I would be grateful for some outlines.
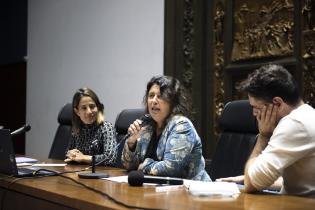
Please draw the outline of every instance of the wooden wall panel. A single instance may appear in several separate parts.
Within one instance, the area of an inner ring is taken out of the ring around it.
[[[259,1],[243,0],[216,0],[212,1],[202,0],[178,0],[174,1],[165,1],[166,16],[165,29],[165,73],[176,77],[183,81],[192,94],[195,111],[194,122],[203,141],[205,158],[212,158],[219,132],[218,120],[225,104],[231,100],[246,98],[245,94],[237,92],[236,85],[251,72],[262,65],[269,63],[278,63],[283,65],[294,75],[303,91],[304,100],[308,103],[315,105],[315,14],[315,0],[263,0]],[[167,53],[172,50],[173,54]]]

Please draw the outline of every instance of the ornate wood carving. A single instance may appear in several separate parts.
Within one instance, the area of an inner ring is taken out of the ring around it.
[[[315,20],[314,22],[315,16],[315,5],[314,0],[304,0],[302,10],[301,12],[303,17],[303,25],[304,30],[314,30],[315,28]]]
[[[194,55],[194,29],[193,25],[194,21],[194,11],[192,3],[192,0],[185,0],[184,4],[183,27],[183,47],[184,67],[184,71],[182,76],[183,80],[183,84],[192,94],[193,67]]]
[[[292,0],[262,0],[257,3],[256,1],[248,0],[235,0],[234,17],[234,26],[233,24],[234,31],[233,40],[232,61],[273,56],[279,56],[288,55],[293,53],[293,25],[294,9]]]
[[[182,79],[183,85],[187,90],[190,95],[188,96],[192,99],[194,98],[193,95],[193,86],[194,64],[194,59],[195,55],[194,48],[194,8],[192,4],[192,0],[184,0],[183,21],[183,42],[182,46],[183,58],[183,64]],[[193,114],[190,117],[193,122],[195,122],[196,118]],[[195,113],[195,107],[193,102],[192,105],[192,113]]]
[[[214,92],[214,101],[213,99],[214,106],[213,106],[215,110],[213,111],[215,112],[214,117],[215,126],[214,133],[216,137],[218,134],[218,126],[217,128],[218,123],[218,119],[221,114],[224,107],[224,72],[223,68],[224,62],[224,48],[223,41],[224,25],[225,9],[223,1],[216,1],[214,11],[214,41],[215,45],[214,54],[214,65],[215,63],[214,72],[214,86],[213,84]]]
[[[194,115],[196,119],[196,124],[203,138],[203,142],[206,150],[206,158],[211,157],[219,130],[218,125],[218,119],[222,112],[225,103],[230,100],[235,100],[248,97],[242,93],[238,92],[235,88],[253,69],[270,62],[277,62],[289,68],[303,88],[305,101],[315,106],[315,0],[262,0],[258,1],[246,0],[197,0],[180,0],[176,1],[165,1],[166,9],[166,39],[166,53],[165,60],[167,73],[179,78],[192,95],[193,105],[197,111]]]
[[[302,34],[302,57],[304,66],[303,70],[303,86],[304,92],[303,97],[306,103],[308,103],[314,107],[315,107],[315,50],[315,26],[314,22],[315,16],[315,5],[314,0],[304,0],[301,13],[302,15],[302,25],[303,29]]]

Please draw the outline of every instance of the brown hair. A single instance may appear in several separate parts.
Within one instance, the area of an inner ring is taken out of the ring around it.
[[[301,98],[300,91],[297,83],[294,78],[287,69],[280,65],[274,64],[269,64],[261,67],[257,69],[250,74],[246,80],[242,81],[238,87],[239,90],[246,92],[253,97],[261,99],[267,102],[271,102],[273,98],[277,96],[282,98],[285,102],[293,106],[297,104]]]
[[[90,97],[95,103],[97,107],[98,111],[97,119],[96,122],[98,125],[104,122],[104,106],[100,101],[98,97],[95,92],[90,89],[86,87],[85,87],[78,89],[75,93],[73,97],[72,103],[73,111],[75,108],[78,109],[78,106],[82,97]],[[76,133],[78,133],[82,124],[83,124],[79,116],[74,113],[76,112],[73,112],[72,123],[72,130]]]

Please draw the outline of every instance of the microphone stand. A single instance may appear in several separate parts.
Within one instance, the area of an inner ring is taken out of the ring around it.
[[[92,155],[92,173],[95,173],[95,155]]]
[[[93,179],[108,178],[109,176],[108,174],[104,173],[96,173],[95,170],[95,145],[91,145],[93,146],[93,152],[91,165],[92,169],[92,173],[80,173],[78,174],[79,178]]]

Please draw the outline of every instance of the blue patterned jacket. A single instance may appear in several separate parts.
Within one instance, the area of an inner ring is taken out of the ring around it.
[[[144,157],[153,133],[152,127],[148,126],[141,132],[134,152],[130,151],[128,147],[127,142],[125,143],[122,155],[122,162],[125,167],[130,170],[141,170],[147,174],[161,176],[177,177],[181,178],[205,181],[212,181],[205,170],[205,161],[202,155],[202,146],[201,141],[191,121],[183,116],[178,115],[171,117],[163,131],[159,140],[157,148],[157,154],[158,162],[148,157],[144,161]]]

